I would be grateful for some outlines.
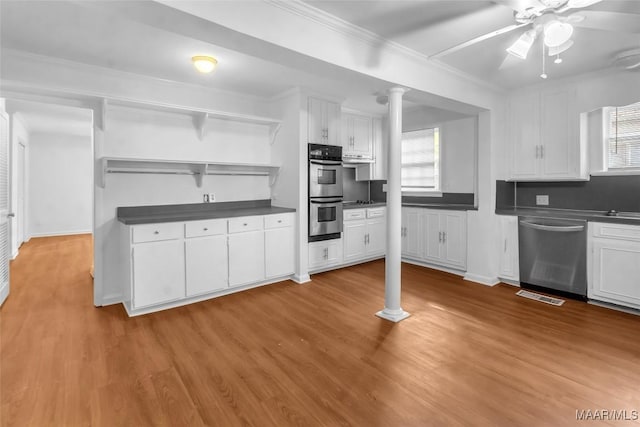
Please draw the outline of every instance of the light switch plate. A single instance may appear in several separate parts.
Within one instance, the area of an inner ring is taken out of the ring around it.
[[[547,195],[536,195],[536,205],[541,205],[548,206],[549,204],[549,196]]]

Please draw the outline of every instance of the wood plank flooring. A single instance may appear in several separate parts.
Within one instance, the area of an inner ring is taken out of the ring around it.
[[[384,261],[378,261],[313,276],[313,282],[301,286],[288,281],[201,303],[130,319],[120,305],[96,308],[92,304],[90,236],[31,239],[12,266],[11,294],[1,310],[0,418],[2,426],[236,426],[426,426],[471,426],[636,425],[638,420],[576,422],[576,410],[624,410],[629,419],[640,409],[640,317],[572,301],[558,308],[515,296],[516,289],[507,285],[488,287],[464,281],[455,275],[403,264],[403,306],[412,317],[396,325],[373,316],[384,304]]]

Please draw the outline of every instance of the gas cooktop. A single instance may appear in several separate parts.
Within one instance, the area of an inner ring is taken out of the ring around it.
[[[355,204],[360,205],[368,205],[373,204],[380,203],[380,202],[372,200],[358,200],[354,201],[344,201],[343,204],[347,204],[351,205]]]

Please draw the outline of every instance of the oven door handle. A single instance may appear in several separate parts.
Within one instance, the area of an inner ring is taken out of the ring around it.
[[[315,204],[333,204],[342,203],[342,198],[336,198],[338,199],[320,200],[310,200],[310,203]]]
[[[576,232],[584,230],[584,225],[555,226],[539,224],[526,221],[520,221],[520,224],[527,227],[539,230],[558,232]]]
[[[312,164],[325,165],[329,165],[338,166],[342,165],[342,162],[341,161],[321,160],[310,160],[308,161]]]

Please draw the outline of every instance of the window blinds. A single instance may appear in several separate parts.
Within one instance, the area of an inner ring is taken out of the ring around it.
[[[439,164],[439,129],[436,128],[402,133],[402,157],[401,186],[404,191],[410,191],[439,190],[439,185],[440,181],[439,176],[440,171]]]
[[[607,130],[608,134],[608,169],[640,168],[640,102],[626,106],[620,107],[613,107],[609,109]]]

